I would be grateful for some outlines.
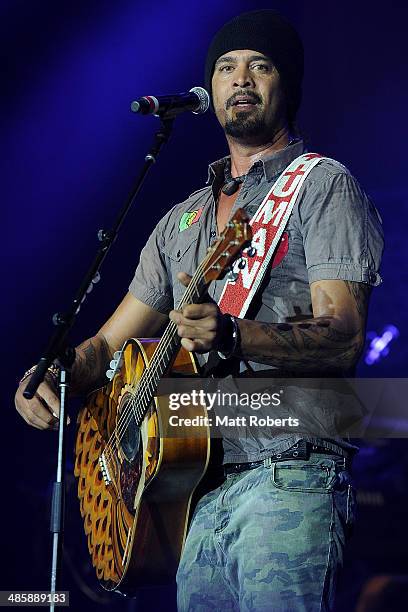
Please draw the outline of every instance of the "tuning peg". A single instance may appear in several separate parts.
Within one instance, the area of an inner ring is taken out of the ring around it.
[[[247,254],[249,257],[253,257],[255,256],[257,252],[255,248],[252,246],[250,246],[247,250]]]
[[[237,263],[239,269],[244,269],[246,265],[246,263],[245,259],[241,258],[238,263],[238,265]]]
[[[231,282],[235,282],[236,281],[238,277],[238,273],[237,273],[232,270],[230,270],[227,275],[227,280]]]
[[[106,371],[106,375],[109,380],[112,380],[114,374],[114,370],[112,369],[110,369]]]

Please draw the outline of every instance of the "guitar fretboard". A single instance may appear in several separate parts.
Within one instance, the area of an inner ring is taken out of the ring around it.
[[[149,366],[145,370],[142,375],[136,390],[137,396],[137,403],[134,409],[133,415],[139,428],[157,391],[158,386],[161,379],[168,370],[172,361],[180,346],[180,338],[177,333],[177,326],[174,322],[170,321],[165,330],[157,346]],[[196,271],[189,284],[182,298],[177,307],[178,311],[186,305],[193,303],[198,303],[202,298],[207,288],[207,285],[204,280],[203,271],[207,257]]]

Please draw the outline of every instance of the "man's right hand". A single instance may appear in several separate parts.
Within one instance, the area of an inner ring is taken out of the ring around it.
[[[53,377],[49,374],[47,374],[44,381],[38,388],[36,395],[30,401],[23,397],[23,393],[31,377],[26,378],[19,386],[15,396],[15,405],[18,412],[29,425],[41,430],[50,429],[58,429],[59,420],[60,404],[58,393]]]
[[[70,395],[83,395],[107,382],[105,374],[114,351],[119,350],[127,338],[135,337],[153,338],[156,333],[168,323],[168,317],[153,309],[137,299],[132,294],[128,293],[110,318],[96,335],[84,342],[76,348],[76,359],[72,369],[70,391]],[[24,399],[23,392],[30,379],[29,376],[20,384],[15,397],[16,409],[27,423],[38,429],[58,429],[58,418],[60,410],[59,393],[56,383],[51,374],[47,373],[44,382],[40,385],[34,398],[30,400]]]

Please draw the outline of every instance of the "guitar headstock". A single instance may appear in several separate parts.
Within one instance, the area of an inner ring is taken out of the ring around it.
[[[235,260],[244,248],[250,245],[252,237],[252,230],[249,224],[249,219],[244,210],[241,208],[236,211],[233,217],[226,225],[219,237],[211,246],[203,263],[203,270],[202,275],[206,284],[221,277],[228,271],[230,266]]]

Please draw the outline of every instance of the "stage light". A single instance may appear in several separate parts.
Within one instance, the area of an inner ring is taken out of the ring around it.
[[[399,331],[395,326],[390,324],[383,329],[382,333],[379,337],[376,332],[369,332],[366,337],[371,341],[365,356],[365,363],[370,366],[379,361],[380,359],[388,356],[390,349],[389,345],[391,341],[399,337]]]

